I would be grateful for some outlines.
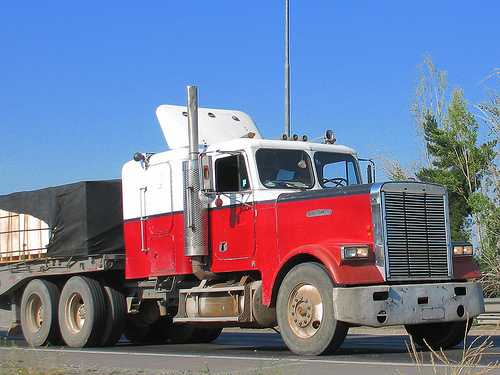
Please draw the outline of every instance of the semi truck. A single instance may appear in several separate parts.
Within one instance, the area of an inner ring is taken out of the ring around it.
[[[370,164],[364,171],[354,149],[337,144],[332,131],[313,141],[298,136],[264,139],[253,120],[244,112],[198,108],[197,87],[188,85],[188,106],[161,105],[156,112],[169,149],[158,153],[139,152],[123,166],[121,180],[90,181],[0,196],[0,308],[11,311],[12,321],[8,334],[22,333],[31,346],[66,345],[73,347],[113,346],[123,335],[132,342],[212,342],[225,327],[275,328],[291,351],[300,355],[331,354],[341,346],[351,326],[404,326],[417,344],[434,348],[448,348],[459,344],[467,335],[472,319],[484,310],[479,270],[473,258],[472,244],[451,242],[447,190],[441,185],[415,181],[375,182]]]

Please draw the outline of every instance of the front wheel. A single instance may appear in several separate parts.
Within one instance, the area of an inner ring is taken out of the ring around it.
[[[277,300],[277,313],[278,323],[283,340],[291,351],[300,355],[320,355],[331,354],[339,348],[345,339],[349,327],[348,323],[337,321],[334,316],[333,307],[333,291],[334,283],[328,272],[324,266],[316,263],[304,263],[296,266],[286,275],[279,290]]]
[[[417,344],[424,348],[430,347],[432,350],[447,349],[457,345],[464,340],[471,327],[472,319],[456,322],[432,323],[409,325],[405,326],[407,332]]]

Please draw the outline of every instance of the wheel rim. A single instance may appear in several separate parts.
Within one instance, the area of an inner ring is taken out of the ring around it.
[[[43,322],[43,315],[44,309],[42,300],[38,294],[31,294],[28,300],[26,312],[26,317],[27,327],[31,332],[36,333],[41,329]]]
[[[315,335],[321,326],[323,315],[323,305],[321,296],[317,288],[313,285],[309,283],[300,283],[293,288],[289,296],[287,306],[287,315],[289,326],[296,336],[307,339]]]
[[[75,292],[70,295],[67,301],[66,316],[66,320],[70,331],[75,334],[80,332],[82,328],[85,323],[85,305],[82,296],[78,293]]]

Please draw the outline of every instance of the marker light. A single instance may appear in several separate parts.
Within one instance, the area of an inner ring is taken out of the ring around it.
[[[341,256],[342,260],[361,259],[367,259],[369,256],[369,247],[367,246],[342,246],[341,249]]]
[[[453,255],[456,256],[473,256],[473,245],[469,243],[455,243],[457,244],[453,244]]]
[[[204,167],[203,165],[203,177],[205,180],[209,180],[210,178],[210,173],[209,166],[205,165]]]

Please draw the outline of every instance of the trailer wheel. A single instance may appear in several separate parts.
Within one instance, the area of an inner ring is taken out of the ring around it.
[[[96,280],[82,276],[75,276],[67,281],[62,291],[58,310],[59,322],[62,336],[67,345],[71,347],[89,347],[98,345],[103,334],[106,317],[105,308],[106,306],[104,292],[101,286]]]
[[[118,286],[111,282],[104,280],[99,280],[104,289],[106,308],[106,321],[103,333],[101,339],[100,346],[112,346],[117,343],[124,332],[127,310],[125,297]]]
[[[310,262],[297,265],[285,276],[278,293],[277,300],[277,318],[282,338],[290,350],[299,355],[318,355],[331,354],[341,346],[347,334],[349,324],[335,320],[333,309],[333,291],[334,283],[325,267],[319,264]]]
[[[23,293],[21,304],[21,324],[24,335],[29,344],[33,346],[40,346],[49,344],[56,345],[61,342],[61,336],[58,323],[57,308],[59,302],[60,292],[56,284],[50,281],[38,279],[33,279],[26,287]]]
[[[405,328],[408,333],[417,344],[424,348],[430,347],[432,350],[447,349],[457,345],[464,340],[471,327],[472,319],[464,321],[440,323],[431,323],[411,325],[406,325]]]

